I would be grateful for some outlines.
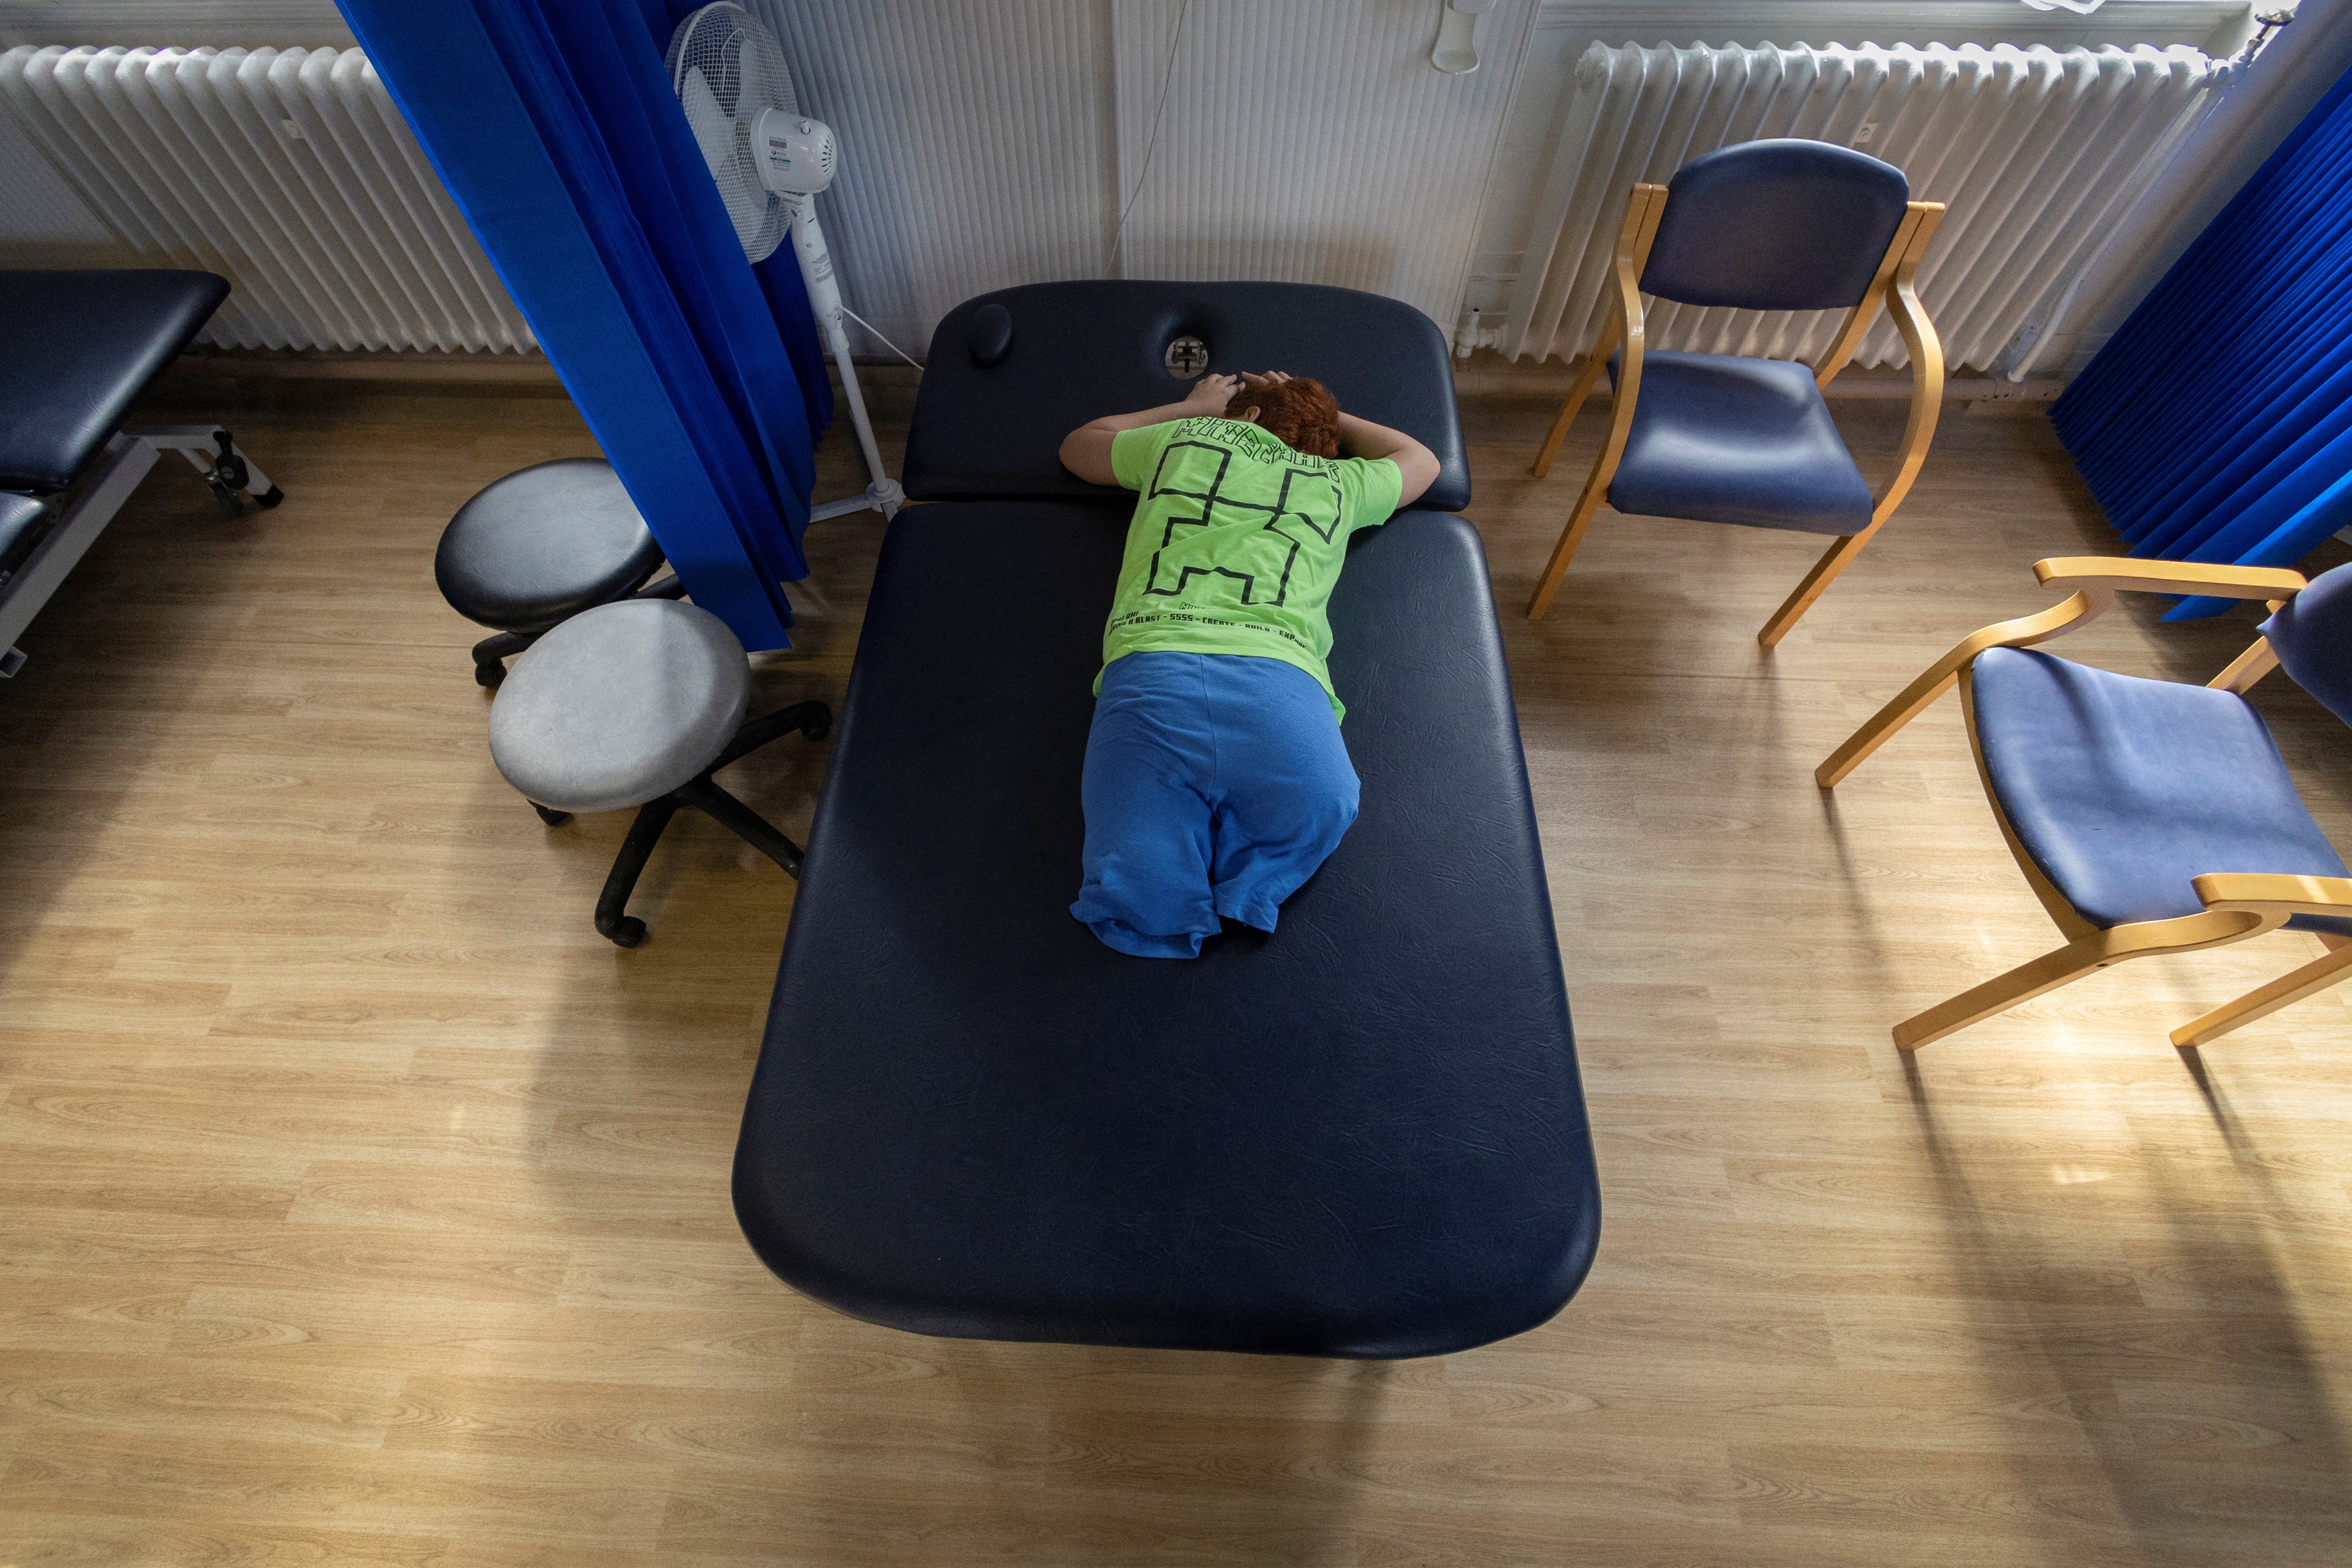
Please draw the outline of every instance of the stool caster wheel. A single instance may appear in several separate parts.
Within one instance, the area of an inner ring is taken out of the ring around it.
[[[641,919],[625,916],[614,921],[609,930],[599,925],[600,932],[615,944],[624,948],[634,948],[641,943],[646,935],[647,928]]]
[[[572,814],[551,808],[532,801],[532,807],[543,823],[550,826],[561,826],[572,820]]]
[[[502,660],[488,660],[476,663],[476,679],[478,686],[495,690],[500,686],[507,673],[507,668]]]
[[[832,721],[831,717],[829,713],[812,720],[803,726],[801,731],[804,738],[811,742],[822,741],[830,733]]]

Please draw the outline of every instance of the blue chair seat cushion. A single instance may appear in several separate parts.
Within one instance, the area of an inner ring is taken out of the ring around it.
[[[1687,519],[1843,536],[1868,527],[1873,506],[1870,490],[1840,437],[1810,369],[1792,362],[1666,351],[1645,353],[1627,446],[1609,488],[1608,502],[1621,513]]]
[[[2244,698],[2210,688],[2119,675],[2028,649],[1994,648],[1979,657],[1969,672],[1975,731],[1991,791],[2011,827],[2044,876],[2084,916],[2101,927],[2165,920],[2201,911],[2190,879],[2213,871],[2345,878],[2347,868],[2302,803],[2267,727]],[[2352,921],[2297,916],[2291,927],[2352,936]]]

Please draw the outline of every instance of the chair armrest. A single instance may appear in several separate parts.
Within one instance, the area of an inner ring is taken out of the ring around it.
[[[1638,284],[1663,216],[1667,192],[1663,184],[1636,184],[1613,258],[1610,285],[1618,327],[1618,370],[1612,385],[1612,423],[1602,466],[1612,473],[1622,452],[1636,400],[1646,343],[1644,315]]]
[[[1609,306],[1602,329],[1531,467],[1534,477],[1546,477],[1568,431],[1599,378],[1612,351],[1620,350],[1618,376],[1613,385],[1610,451],[1622,456],[1622,434],[1630,425],[1632,401],[1638,388],[1644,342],[1639,281],[1661,217],[1666,194],[1665,186],[1640,182],[1632,188],[1604,294]],[[1603,467],[1613,472],[1615,455],[1603,458]]]
[[[1915,217],[1905,249],[1884,289],[1887,310],[1904,342],[1912,372],[1913,389],[1909,416],[1895,470],[1874,501],[1871,522],[1864,536],[1877,530],[1903,501],[1921,468],[1940,415],[1945,380],[1945,363],[1940,341],[1916,291],[1916,273],[1945,212],[1942,203],[1911,203],[1910,209]]]
[[[1910,205],[1862,298],[1848,311],[1836,336],[1813,365],[1816,385],[1825,389],[1848,363],[1882,307],[1886,290],[1909,247],[1920,216],[1917,204]]]
[[[2262,914],[2276,911],[2281,921],[2294,914],[2352,917],[2352,879],[2250,873],[2208,873],[2192,878],[2192,887],[2208,910],[2241,910]]]
[[[2266,601],[2274,609],[2308,585],[2302,574],[2287,569],[2189,562],[2181,563],[2101,557],[2048,558],[2034,564],[2035,576],[2046,586],[2070,587],[2098,601],[2102,612],[2119,592],[2188,594]],[[2266,639],[2260,637],[2208,686],[2243,694],[2279,664]]]
[[[2193,594],[2276,602],[2292,597],[2307,584],[2302,574],[2288,569],[2100,557],[2061,557],[2035,562],[2033,571],[2042,585],[2074,589],[2067,601],[2037,615],[1998,623],[1971,634],[1926,670],[1815,769],[1818,785],[1832,788],[1895,731],[1956,684],[1959,671],[1982,652],[1995,647],[2028,647],[2080,628],[2110,608],[2120,591]],[[2260,641],[2212,683],[2216,686],[2242,692],[2276,663]]]
[[[2290,598],[2308,584],[2302,574],[2287,569],[2189,562],[2174,562],[2099,557],[2049,558],[2033,563],[2037,579],[2046,586],[2216,596],[2241,599],[2280,600]]]
[[[2094,619],[2113,602],[2113,594],[2085,590],[2041,613],[1989,626],[1970,634],[1938,659],[1853,733],[1814,771],[1819,787],[1834,787],[1894,733],[1957,684],[1958,674],[1980,653],[1995,647],[2025,647],[2057,637]]]

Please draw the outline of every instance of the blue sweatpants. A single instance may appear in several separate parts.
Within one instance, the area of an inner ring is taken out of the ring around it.
[[[1308,879],[1334,849],[1358,814],[1359,784],[1325,691],[1308,673],[1274,658],[1141,651],[1112,660],[1103,674],[1084,766],[1083,885],[1070,912],[1115,950],[1142,957],[1192,958],[1225,916],[1269,932],[1276,927],[1277,906]]]

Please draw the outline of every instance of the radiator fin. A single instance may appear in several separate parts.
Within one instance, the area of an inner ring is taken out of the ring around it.
[[[229,279],[235,291],[207,328],[204,341],[226,348],[488,351],[532,349],[536,342],[360,49],[18,47],[0,55],[0,94],[24,132],[139,263],[213,270]]]

